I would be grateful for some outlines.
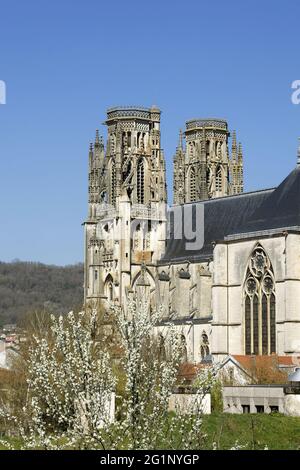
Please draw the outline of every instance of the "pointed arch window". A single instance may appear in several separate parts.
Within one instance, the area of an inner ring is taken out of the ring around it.
[[[201,337],[201,341],[200,350],[201,358],[202,360],[210,354],[209,346],[209,342],[208,337],[205,331],[203,331]]]
[[[113,301],[113,287],[112,282],[110,282],[108,288],[108,297],[109,301]]]
[[[182,334],[181,337],[180,341],[181,351],[181,361],[182,363],[186,363],[188,360],[187,344],[186,339],[184,334]]]
[[[244,318],[245,340],[245,354],[266,355],[271,354],[276,352],[276,308],[275,283],[273,269],[270,261],[264,249],[258,244],[252,254],[248,264],[244,289]]]
[[[104,291],[108,301],[111,302],[113,302],[114,298],[114,294],[113,279],[111,275],[109,274],[105,280]]]
[[[165,361],[167,358],[165,342],[164,336],[160,333],[159,335],[158,342],[159,351],[159,355],[161,359],[161,360]]]
[[[192,167],[190,171],[190,201],[192,202],[196,201],[196,180],[195,169]]]
[[[206,142],[206,156],[209,157],[210,155],[210,142],[208,139]]]
[[[107,192],[104,190],[103,190],[100,195],[100,203],[107,203]]]
[[[122,181],[127,183],[129,182],[129,178],[131,174],[132,170],[132,165],[130,160],[128,160],[124,163],[123,168],[122,177]],[[130,179],[131,181],[131,178]]]
[[[144,184],[145,174],[144,167],[144,163],[143,159],[141,159],[138,161],[137,172],[137,199],[139,204],[144,204]]]

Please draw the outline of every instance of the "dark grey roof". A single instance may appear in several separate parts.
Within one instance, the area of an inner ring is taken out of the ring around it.
[[[300,228],[300,164],[295,168],[276,189],[270,189],[220,198],[212,199],[188,205],[193,207],[192,226],[196,227],[196,207],[199,203],[204,205],[204,244],[201,250],[186,250],[186,243],[190,241],[185,238],[174,239],[174,222],[171,215],[170,226],[170,237],[167,241],[166,253],[159,264],[165,264],[171,261],[176,262],[209,260],[212,256],[213,243],[222,240],[226,237],[238,237],[239,234],[243,235],[279,229]],[[180,206],[183,214],[187,205]]]
[[[213,199],[197,203],[189,204],[193,209],[192,224],[195,229],[196,207],[199,203],[204,205],[204,244],[201,250],[186,250],[186,242],[192,240],[188,240],[184,237],[180,239],[174,239],[174,221],[171,213],[170,221],[170,237],[167,241],[167,245],[165,254],[159,264],[165,264],[171,261],[178,262],[187,260],[191,261],[206,260],[212,258],[213,247],[212,243],[224,239],[225,236],[240,230],[249,220],[253,214],[266,200],[273,193],[274,189],[265,190]],[[183,208],[188,205],[179,206],[184,214]]]
[[[244,226],[238,227],[231,233],[243,233],[282,228],[288,228],[300,226],[300,165],[297,165],[296,167],[287,177],[272,193],[267,199],[265,199],[249,219],[249,221]]]

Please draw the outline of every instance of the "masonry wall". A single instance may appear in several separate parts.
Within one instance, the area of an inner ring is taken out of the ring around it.
[[[234,240],[217,244],[214,250],[214,257],[212,287],[212,310],[213,314],[212,331],[212,352],[221,359],[228,354],[244,354],[244,285],[246,272],[249,259],[253,250],[258,243],[262,246],[270,260],[274,271],[276,302],[276,341],[278,354],[291,354],[300,349],[299,339],[300,331],[300,234],[286,234],[282,233],[276,236],[253,239],[246,239]]]

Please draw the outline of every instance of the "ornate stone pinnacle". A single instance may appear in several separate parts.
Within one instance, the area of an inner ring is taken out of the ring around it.
[[[240,161],[243,157],[242,146],[241,142],[239,142],[238,147],[238,157]]]
[[[233,148],[237,146],[236,133],[235,129],[233,132],[232,139],[232,146]]]
[[[183,141],[183,136],[182,129],[180,129],[179,134],[179,146],[178,144],[179,149],[182,149],[183,148],[183,144],[182,139]]]

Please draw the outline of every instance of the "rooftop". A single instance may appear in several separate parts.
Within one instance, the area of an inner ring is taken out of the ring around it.
[[[228,235],[241,229],[248,221],[257,209],[272,193],[274,189],[269,189],[212,199],[199,202],[186,204],[172,208],[170,218],[170,237],[167,241],[167,245],[165,254],[159,264],[167,264],[168,262],[203,261],[211,259],[213,251],[213,243],[222,240]],[[174,217],[172,214],[172,210],[181,211],[182,223],[182,227],[184,227],[184,218],[187,214],[186,207],[190,208],[189,213],[192,212],[192,219],[191,224],[194,232],[198,224],[196,219],[197,213],[196,209],[197,205],[204,205],[204,243],[201,249],[192,250],[187,248],[187,244],[194,240],[189,240],[185,237],[184,230],[180,239],[176,238],[174,227]]]
[[[186,131],[189,131],[196,128],[201,128],[205,127],[222,129],[226,130],[228,129],[228,125],[226,120],[221,118],[195,118],[187,121],[186,122]]]
[[[212,259],[214,243],[224,240],[240,239],[247,237],[252,237],[258,234],[270,236],[284,230],[300,230],[300,164],[298,164],[277,188],[268,189],[217,198],[176,206],[171,209],[170,220],[170,235],[167,241],[166,252],[159,264],[166,264],[170,262],[203,261]],[[172,211],[181,211],[182,227],[184,227],[184,219],[187,206],[192,214],[190,223],[195,231],[197,227],[197,206],[204,205],[204,243],[201,249],[187,249],[188,244],[196,240],[189,240],[185,237],[184,230],[180,239],[176,238],[174,227],[174,218]]]
[[[154,105],[152,107],[130,106],[120,106],[109,108],[107,111],[107,121],[118,119],[138,118],[139,119],[151,120],[154,114],[157,120],[157,114],[161,113],[160,109]]]

